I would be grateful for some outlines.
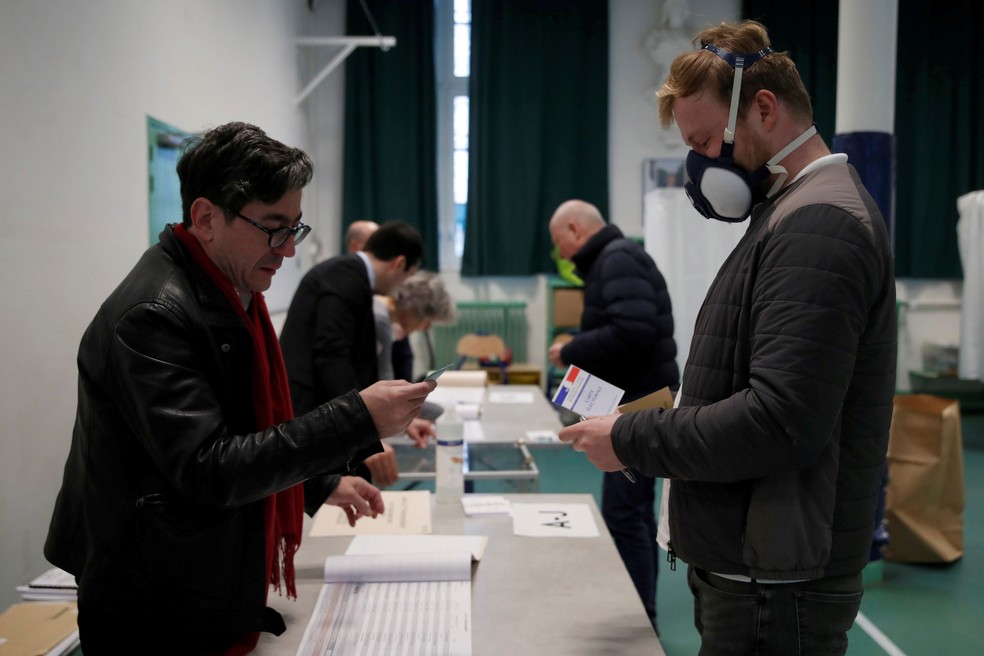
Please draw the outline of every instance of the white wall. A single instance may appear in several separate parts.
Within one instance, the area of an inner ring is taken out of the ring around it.
[[[311,122],[293,101],[301,86],[294,37],[323,27],[342,34],[343,1],[319,2],[316,14],[308,14],[304,0],[180,0],[136,2],[125,0],[50,1],[4,0],[0,13],[0,154],[0,270],[3,282],[0,298],[0,411],[4,435],[0,442],[0,610],[15,599],[14,586],[46,568],[41,551],[70,439],[76,400],[75,356],[80,337],[98,307],[148,245],[147,114],[191,132],[233,120],[254,122],[276,138],[324,157],[312,192],[305,197],[304,212],[314,225],[333,220],[337,230],[338,165],[331,141],[341,135],[333,99],[324,97],[341,78],[341,71],[309,100],[324,115]]]

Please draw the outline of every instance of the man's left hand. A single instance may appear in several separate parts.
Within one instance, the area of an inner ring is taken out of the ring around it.
[[[574,450],[584,452],[590,462],[603,471],[610,472],[623,470],[625,466],[614,453],[611,436],[612,427],[620,415],[616,414],[590,418],[563,429],[558,434],[559,440],[571,443]]]

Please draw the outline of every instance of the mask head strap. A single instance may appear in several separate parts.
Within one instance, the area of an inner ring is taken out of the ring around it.
[[[722,49],[712,44],[702,43],[700,47],[720,57],[734,69],[734,77],[728,123],[724,136],[724,143],[733,144],[739,104],[739,99],[743,70],[774,51],[770,46],[753,53],[743,54],[736,54]]]
[[[765,197],[770,197],[776,193],[782,186],[788,176],[788,172],[785,168],[779,164],[782,160],[810,138],[818,132],[814,123],[806,130],[784,148],[777,153],[767,162],[765,166],[770,173],[778,175],[775,181]]]

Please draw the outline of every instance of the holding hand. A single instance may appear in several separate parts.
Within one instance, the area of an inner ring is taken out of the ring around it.
[[[350,526],[354,527],[359,518],[368,516],[374,518],[385,511],[381,491],[360,476],[342,476],[338,485],[325,502],[325,504],[341,507],[347,515]]]
[[[561,441],[572,443],[573,450],[584,452],[590,462],[602,471],[610,472],[619,471],[625,468],[614,452],[611,437],[612,427],[621,414],[610,415],[589,418],[561,430],[558,436]]]
[[[405,381],[385,380],[373,384],[359,393],[371,416],[381,438],[394,436],[405,432],[413,420],[417,417],[428,394],[436,388],[436,381],[424,381],[417,383],[409,383]]]

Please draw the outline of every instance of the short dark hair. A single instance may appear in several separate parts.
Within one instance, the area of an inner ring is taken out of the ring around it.
[[[217,127],[189,140],[177,165],[181,189],[183,222],[186,227],[191,224],[190,207],[197,198],[204,197],[229,212],[238,213],[244,205],[254,200],[270,204],[275,203],[287,193],[305,187],[313,177],[313,162],[302,150],[288,146],[267,136],[264,131],[253,125],[240,122],[232,122]]]
[[[406,258],[405,271],[420,264],[424,255],[423,241],[418,231],[407,223],[399,221],[393,221],[382,224],[368,239],[363,249],[366,252],[383,261],[390,261],[401,255]]]

